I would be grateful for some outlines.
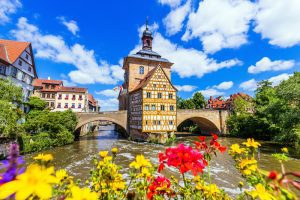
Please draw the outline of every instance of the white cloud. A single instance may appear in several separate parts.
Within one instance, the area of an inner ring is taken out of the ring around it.
[[[66,79],[61,80],[63,81],[63,85],[66,86],[76,86],[76,83],[73,82]]]
[[[183,26],[183,22],[188,14],[191,10],[191,0],[188,0],[185,4],[173,10],[164,18],[163,23],[165,24],[167,32],[169,35],[173,35],[180,31],[182,31],[181,30]]]
[[[209,53],[213,53],[218,51],[224,48],[237,48],[246,43],[247,43],[247,33],[249,28],[249,24],[255,13],[255,5],[248,0],[205,0],[199,2],[199,6],[196,12],[190,13],[187,25],[187,29],[185,33],[182,38],[185,42],[194,38],[199,38],[203,45],[205,52]]]
[[[233,82],[231,81],[225,82],[227,81],[223,82],[218,85],[213,86],[213,88],[215,88],[221,90],[226,90],[230,89],[233,85]]]
[[[175,85],[175,87],[179,90],[177,91],[188,92],[194,91],[197,87],[198,86],[188,85]]]
[[[293,75],[291,74],[284,73],[270,78],[269,77],[269,81],[272,82],[272,86],[276,86],[280,84],[283,80],[286,80],[291,76]]]
[[[119,93],[119,90],[115,91],[112,89],[105,89],[107,90],[98,91],[94,92],[99,95],[103,95],[107,97],[113,97],[117,98]]]
[[[286,47],[290,47],[295,45],[300,44],[300,0],[259,0],[257,4],[258,8],[258,12],[255,18],[256,25],[254,31],[261,34],[263,39],[269,39],[270,44],[285,48]]]
[[[14,13],[16,12],[18,8],[22,7],[22,5],[20,1],[18,0],[0,0],[0,24],[4,24],[10,21],[9,15]]]
[[[101,108],[101,111],[114,111],[118,110],[118,99],[114,98],[111,98],[107,99],[97,99]]]
[[[211,96],[217,96],[224,95],[224,92],[216,90],[216,89],[211,88],[207,88],[204,90],[200,90],[199,93],[200,91],[203,95],[203,96],[207,98]]]
[[[176,7],[180,5],[182,0],[158,0],[159,3],[163,5],[167,5],[171,7]]]
[[[241,83],[239,87],[243,89],[243,90],[250,91],[255,91],[257,88],[257,81],[255,79],[251,79],[247,81]]]
[[[116,84],[117,82],[122,80],[120,76],[121,66],[115,66],[111,67],[107,62],[102,60],[98,63],[96,60],[94,51],[86,49],[83,45],[77,43],[71,46],[65,43],[64,38],[59,35],[44,34],[39,30],[37,26],[30,24],[26,18],[22,17],[18,20],[17,29],[11,31],[11,34],[18,40],[27,41],[32,42],[33,48],[36,52],[35,56],[38,58],[48,59],[55,62],[60,63],[64,63],[73,65],[78,69],[73,71],[68,74],[72,82],[80,84],[92,84],[96,83],[109,84]]]
[[[295,66],[295,61],[293,60],[278,60],[272,61],[267,57],[265,57],[258,61],[255,66],[251,65],[248,69],[248,72],[254,74],[266,71],[275,71],[286,70],[291,68]]]
[[[153,50],[157,52],[175,64],[172,67],[173,72],[176,72],[181,78],[195,76],[200,78],[205,74],[213,72],[224,68],[228,68],[239,65],[242,63],[238,59],[234,59],[226,60],[222,62],[218,62],[214,59],[208,57],[204,52],[191,48],[184,48],[178,45],[173,43],[169,40],[165,38],[158,32],[154,32],[153,46]],[[129,54],[133,54],[137,52],[142,48],[140,42]],[[139,28],[140,36],[143,29]]]
[[[76,21],[72,20],[68,21],[64,18],[66,17],[61,16],[59,17],[58,18],[62,24],[66,26],[69,31],[74,35],[77,35],[77,33],[79,30],[79,28]]]

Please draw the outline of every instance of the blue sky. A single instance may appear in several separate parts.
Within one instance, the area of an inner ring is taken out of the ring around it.
[[[184,98],[191,97],[194,92],[201,91],[206,97],[222,95],[226,97],[233,93],[244,92],[252,95],[258,81],[267,79],[273,81],[275,85],[285,79],[295,71],[300,71],[300,0],[259,0],[255,1],[245,0],[153,0],[142,1],[132,0],[127,1],[111,0],[107,1],[87,0],[42,0],[0,0],[0,37],[5,39],[22,40],[32,42],[38,74],[39,78],[63,79],[66,85],[74,85],[87,88],[99,100],[103,110],[117,110],[117,93],[112,90],[115,86],[121,85],[123,80],[122,59],[129,54],[134,53],[140,49],[140,36],[143,29],[146,17],[149,16],[150,26],[154,36],[153,49],[175,64],[172,69],[172,82],[179,90],[179,95]]]

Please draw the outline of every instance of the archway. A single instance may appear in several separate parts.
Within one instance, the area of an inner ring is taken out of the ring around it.
[[[195,133],[196,133],[208,135],[212,132],[218,134],[222,133],[221,132],[219,128],[217,127],[215,123],[208,119],[203,117],[193,116],[195,117],[189,117],[184,119],[177,123],[177,125],[178,131],[182,131],[182,127],[185,125],[188,126],[192,126],[196,125],[199,127],[197,128]],[[184,131],[190,131],[186,129],[185,129]]]
[[[75,131],[75,136],[81,136],[87,134],[86,130],[84,130],[88,127],[85,127],[89,124],[92,124],[92,126],[96,126],[96,122],[105,121],[113,123],[115,126],[115,130],[120,133],[124,136],[127,137],[128,135],[127,129],[125,126],[125,124],[115,119],[108,117],[98,116],[100,117],[94,117],[88,118],[82,121],[80,120],[77,125]]]

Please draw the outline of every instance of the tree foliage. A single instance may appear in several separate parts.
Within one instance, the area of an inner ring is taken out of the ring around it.
[[[30,110],[44,110],[46,108],[47,104],[47,102],[37,97],[33,96],[34,97],[30,97],[28,102],[27,105],[29,106]]]
[[[247,106],[238,100],[233,103],[239,106],[234,106],[234,111],[227,121],[227,125],[231,134],[246,137],[253,137],[263,139],[274,140],[284,144],[292,144],[296,146],[300,145],[300,73],[297,72],[287,80],[275,87],[272,87],[272,83],[268,81],[262,81],[260,82],[256,91],[253,103],[254,105],[254,113],[244,112],[242,107]]]
[[[194,93],[193,97],[188,99],[182,99],[181,97],[177,97],[177,107],[180,109],[200,109],[205,108],[206,104],[206,101],[204,97],[201,92],[197,92],[195,93]]]
[[[1,79],[0,77],[0,99],[4,101],[4,100],[10,102],[14,102],[20,104],[22,101],[22,88],[17,86],[10,81],[11,80],[5,79]]]

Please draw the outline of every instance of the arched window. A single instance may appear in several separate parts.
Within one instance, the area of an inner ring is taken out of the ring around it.
[[[144,74],[144,68],[145,67],[141,66],[139,68],[139,74]]]
[[[146,40],[147,46],[150,47],[150,40]]]

